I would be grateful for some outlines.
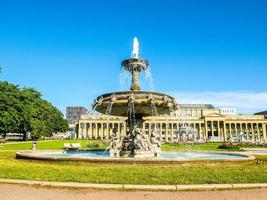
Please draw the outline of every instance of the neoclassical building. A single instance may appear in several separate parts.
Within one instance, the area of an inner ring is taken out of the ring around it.
[[[194,131],[193,137],[203,141],[212,141],[216,142],[225,141],[233,138],[242,137],[243,142],[267,142],[266,128],[267,122],[263,115],[241,115],[225,114],[225,110],[215,109],[211,104],[181,104],[179,110],[171,114],[171,116],[167,116],[147,117],[143,119],[142,128],[149,136],[155,127],[159,132],[161,142],[162,141],[169,142],[182,141],[185,137],[180,133],[181,127],[190,127],[190,129]],[[122,135],[126,134],[126,128],[127,118],[102,115],[82,115],[78,121],[77,126],[77,138],[104,139],[110,139],[114,128]]]

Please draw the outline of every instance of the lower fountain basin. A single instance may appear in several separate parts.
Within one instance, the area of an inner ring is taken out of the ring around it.
[[[63,151],[27,151],[17,152],[16,156],[17,158],[26,159],[44,160],[63,161],[77,161],[100,162],[110,162],[143,163],[176,163],[198,161],[226,161],[230,162],[241,161],[248,161],[256,159],[253,156],[241,153],[232,153],[230,152],[224,153],[200,151],[162,151],[159,157],[149,158],[123,158],[121,157],[117,158],[113,158],[109,157],[109,152],[104,150],[82,150],[78,151],[67,151],[69,152]]]
[[[156,92],[144,91],[125,91],[121,92],[108,93],[100,96],[98,96],[93,105],[96,111],[104,114],[108,114],[118,116],[128,116],[128,105],[130,98],[134,103],[134,107],[136,118],[149,116],[169,114],[173,110],[177,109],[177,103],[174,98],[168,95]],[[112,104],[112,108],[108,112],[108,107]],[[155,107],[156,109],[157,113],[155,113]],[[154,110],[152,106],[155,106]]]

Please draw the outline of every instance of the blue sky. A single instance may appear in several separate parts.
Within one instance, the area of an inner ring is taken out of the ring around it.
[[[121,71],[120,62],[130,56],[133,37],[137,36],[140,43],[141,57],[150,60],[155,90],[169,93],[177,97],[177,101],[181,103],[212,103],[217,106],[237,107],[241,113],[249,113],[267,109],[267,1],[263,0],[201,0],[185,0],[181,1],[167,0],[100,0],[30,1],[0,0],[0,64],[3,69],[0,80],[6,80],[24,87],[33,87],[42,92],[43,96],[64,112],[67,105],[80,105],[89,107],[95,97],[107,92],[120,90],[119,75]],[[147,84],[143,84],[141,88],[150,89]]]

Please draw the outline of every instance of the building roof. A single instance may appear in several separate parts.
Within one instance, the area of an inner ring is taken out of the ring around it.
[[[267,120],[267,111],[263,111],[261,112],[255,113],[255,115],[264,115]]]
[[[215,107],[211,104],[179,104],[180,108],[185,108],[183,109],[188,108],[195,108],[198,109],[196,108],[203,109],[215,109]]]

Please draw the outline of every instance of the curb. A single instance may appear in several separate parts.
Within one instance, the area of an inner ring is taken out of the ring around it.
[[[202,191],[225,190],[246,189],[267,188],[267,183],[259,183],[237,184],[211,184],[189,185],[141,185],[119,184],[101,184],[87,183],[65,182],[59,182],[37,181],[21,180],[11,179],[0,179],[0,184],[15,184],[31,186],[50,187],[54,188],[58,188],[91,189],[109,189],[128,190],[151,191]]]

